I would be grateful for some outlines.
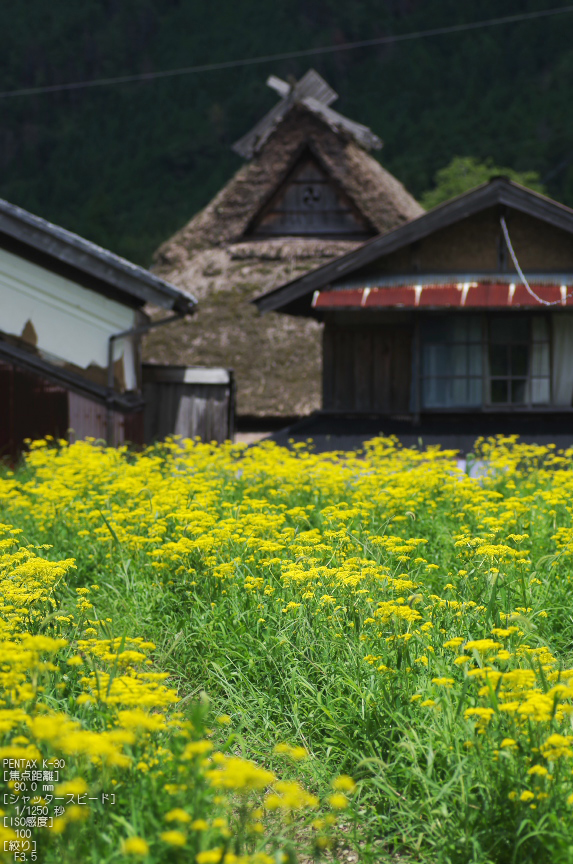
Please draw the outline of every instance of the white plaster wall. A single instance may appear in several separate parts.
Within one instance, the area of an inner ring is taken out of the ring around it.
[[[19,337],[30,320],[37,335],[37,348],[74,365],[85,368],[94,363],[106,369],[108,362],[108,340],[111,335],[135,326],[135,310],[116,302],[4,250],[0,250],[0,331]],[[136,375],[134,353],[131,345],[126,352],[124,344],[129,340],[120,340],[115,344],[114,359],[124,356],[124,375],[128,389],[135,386]]]

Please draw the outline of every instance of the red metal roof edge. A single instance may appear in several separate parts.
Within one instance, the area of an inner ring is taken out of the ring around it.
[[[388,308],[531,308],[549,306],[560,307],[573,307],[573,286],[549,284],[537,284],[529,285],[533,294],[528,291],[525,285],[516,283],[496,283],[473,282],[433,285],[412,285],[369,288],[333,289],[314,292],[312,308],[318,310],[349,308],[357,309]]]

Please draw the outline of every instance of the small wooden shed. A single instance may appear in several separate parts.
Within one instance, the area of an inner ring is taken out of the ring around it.
[[[480,434],[511,432],[573,443],[573,210],[504,178],[497,178],[358,248],[347,255],[266,294],[255,301],[260,310],[315,317],[324,322],[322,431],[335,431],[342,417],[346,428],[359,428],[367,416],[381,430],[399,433],[414,441],[420,436],[456,444],[464,449]],[[312,435],[312,424],[305,425],[305,434]]]
[[[183,438],[199,438],[206,442],[232,440],[234,435],[235,407],[235,390],[232,370],[217,368],[166,366],[143,364],[143,397],[145,402],[144,421],[144,436],[147,444],[171,435],[177,435]]]
[[[16,458],[27,438],[39,438],[49,434],[56,438],[101,438],[115,444],[125,441],[143,443],[143,405],[140,345],[142,334],[151,328],[194,313],[197,300],[157,276],[76,235],[0,199],[0,414],[0,457]],[[151,322],[142,309],[148,303],[163,311],[158,321]]]

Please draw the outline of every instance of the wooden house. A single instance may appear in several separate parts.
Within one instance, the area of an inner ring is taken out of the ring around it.
[[[143,442],[143,410],[140,336],[150,328],[195,312],[196,299],[153,274],[122,259],[108,251],[0,199],[0,422],[0,457],[16,458],[26,438],[67,437],[69,429],[76,438],[91,436],[117,444],[124,441]],[[147,303],[163,310],[162,320],[151,323],[142,310]]]
[[[267,82],[281,99],[233,148],[245,163],[212,201],[156,253],[154,271],[197,297],[201,305],[192,330],[182,322],[168,332],[153,332],[145,341],[145,359],[157,362],[233,367],[237,382],[238,411],[240,415],[304,415],[320,405],[321,324],[315,320],[271,315],[260,322],[249,302],[254,296],[354,249],[365,240],[388,231],[424,212],[398,181],[370,154],[383,144],[370,129],[336,112],[331,106],[338,96],[313,69],[292,86],[273,76]]]
[[[269,292],[255,301],[261,312],[277,311],[324,321],[322,413],[299,430],[302,435],[395,432],[409,443],[422,439],[468,448],[479,434],[518,433],[534,439],[573,444],[573,210],[504,178],[496,179],[437,207],[409,223],[364,244],[342,257]]]

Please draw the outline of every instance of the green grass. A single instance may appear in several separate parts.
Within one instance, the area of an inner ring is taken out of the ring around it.
[[[140,457],[84,446],[34,449],[26,465],[1,483],[2,520],[23,528],[27,542],[51,542],[50,559],[76,557],[78,570],[57,598],[64,613],[75,608],[77,586],[100,585],[91,594],[94,620],[109,619],[114,636],[141,637],[155,642],[154,667],[168,672],[182,699],[178,710],[192,711],[207,698],[209,716],[230,715],[231,728],[215,732],[215,739],[247,758],[297,780],[325,800],[333,775],[349,774],[358,784],[350,806],[339,818],[338,843],[328,854],[343,861],[343,848],[356,850],[359,860],[488,864],[573,861],[572,775],[573,617],[571,594],[573,454],[501,441],[481,445],[490,472],[479,480],[457,473],[451,454],[408,452],[381,438],[360,455],[315,456],[303,448],[290,452],[268,444],[252,448],[190,444],[160,447]],[[282,741],[306,747],[310,758],[290,764],[273,752]],[[302,818],[289,848],[291,859],[312,841],[313,831]],[[78,854],[94,825],[74,827]],[[61,847],[45,860],[72,861]],[[156,806],[143,799],[141,813]],[[497,646],[470,643],[490,638]],[[454,663],[466,650],[468,660]]]

